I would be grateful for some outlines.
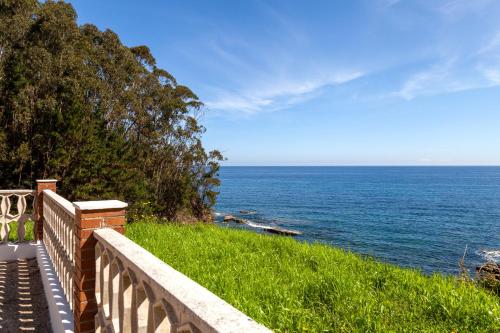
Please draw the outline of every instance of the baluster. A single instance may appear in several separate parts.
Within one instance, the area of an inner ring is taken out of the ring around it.
[[[170,310],[168,305],[164,304],[162,303],[164,302],[160,302],[154,307],[153,314],[154,325],[153,329],[155,333],[168,332],[170,332],[172,328],[172,325],[170,321],[168,310]]]
[[[0,237],[3,243],[8,241],[9,232],[10,230],[9,223],[9,216],[11,204],[10,200],[10,196],[6,195],[8,196],[3,196],[2,199],[0,207],[2,217],[0,223],[1,221]]]
[[[119,321],[120,321],[119,331],[124,333],[128,333],[132,332],[132,324],[131,320],[132,316],[132,299],[133,289],[132,280],[127,270],[122,273],[122,278],[120,282],[120,317]]]
[[[25,219],[26,219],[24,215],[22,215],[18,220],[17,232],[18,236],[18,242],[23,242],[25,239],[25,230],[26,232],[25,225]]]
[[[10,200],[8,195],[4,196],[2,196],[1,207],[1,213],[3,218],[7,218],[7,216],[10,210]]]
[[[32,194],[33,198],[31,201],[31,208],[32,214],[30,215],[30,219],[33,221],[35,221],[36,218],[35,213],[35,209],[37,201],[36,195]]]
[[[105,318],[109,318],[110,313],[109,309],[110,293],[109,287],[110,267],[110,261],[107,252],[108,251],[101,253],[101,282],[100,280],[102,302],[101,302],[103,307]]]
[[[17,208],[19,216],[18,221],[17,233],[18,235],[18,242],[23,242],[25,238],[25,222],[26,216],[25,218],[26,204],[26,195],[21,195],[23,196],[18,196]]]
[[[112,263],[110,272],[109,285],[110,293],[109,291],[110,300],[109,304],[110,318],[112,322],[114,327],[119,328],[119,299],[120,289],[119,291],[121,275],[118,263],[115,258]]]
[[[17,205],[18,215],[24,215],[24,214],[26,210],[26,195],[19,195],[18,198]]]
[[[10,230],[10,228],[8,223],[4,218],[2,222],[0,233],[0,236],[3,243],[5,243],[8,241],[8,237]]]
[[[133,285],[134,291],[132,304],[132,320],[133,326],[132,330],[139,333],[147,333],[148,319],[149,302],[146,293],[144,289],[141,285]]]

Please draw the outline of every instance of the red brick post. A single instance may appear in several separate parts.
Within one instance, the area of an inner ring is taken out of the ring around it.
[[[95,332],[95,316],[97,312],[97,302],[95,298],[95,289],[96,267],[95,248],[96,240],[93,236],[93,231],[102,228],[111,228],[122,234],[124,233],[124,226],[126,221],[125,214],[126,203],[115,200],[106,200],[102,201],[76,202],[72,204],[75,206],[75,240],[76,244],[75,251],[74,292],[73,308],[74,316],[75,332],[80,333]]]
[[[53,179],[48,179],[46,180],[36,180],[37,186],[36,185],[35,202],[35,225],[34,234],[36,240],[43,240],[43,190],[49,189],[56,193],[56,184],[57,180]]]

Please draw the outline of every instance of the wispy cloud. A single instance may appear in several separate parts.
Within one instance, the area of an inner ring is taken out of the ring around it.
[[[497,55],[500,48],[500,32],[498,32],[481,47],[479,49],[476,54],[479,56],[482,55],[488,54],[494,51],[497,51]]]
[[[434,2],[418,1],[410,3],[402,0],[378,0],[368,5],[373,15],[381,15],[380,24],[352,29],[348,39],[336,32],[337,25],[324,24],[315,30],[313,24],[306,24],[300,13],[289,12],[287,5],[274,9],[275,4],[268,2],[256,2],[260,14],[258,23],[263,27],[258,35],[250,33],[246,30],[215,27],[204,33],[201,42],[204,57],[199,57],[199,50],[190,50],[184,55],[199,63],[207,79],[200,94],[211,114],[251,115],[284,109],[306,102],[319,96],[333,95],[334,87],[359,79],[364,81],[341,90],[351,96],[358,96],[359,100],[377,98],[399,98],[410,100],[423,96],[443,94],[500,85],[500,39],[500,24],[495,32],[495,24],[488,24],[482,30],[483,15],[488,12],[495,13],[498,9],[491,0],[438,0]],[[476,27],[480,34],[470,31],[470,27]]]
[[[478,58],[476,67],[477,71],[493,86],[500,85],[500,31],[497,32],[476,52],[475,57]]]
[[[434,95],[450,93],[475,89],[488,88],[500,85],[500,39],[500,30],[486,31],[474,41],[466,40],[462,41],[464,47],[456,47],[451,50],[440,47],[448,42],[445,33],[438,41],[434,63],[425,68],[410,74],[402,83],[399,88],[386,96],[403,98],[410,100],[422,95]],[[446,2],[439,8],[444,15],[452,15],[456,16],[465,15],[468,11],[482,9],[492,1],[487,0],[469,1],[455,0]]]
[[[480,68],[480,70],[483,74],[485,78],[489,81],[490,85],[493,86],[500,85],[500,70],[499,70],[495,68]]]
[[[325,88],[343,84],[359,78],[363,76],[363,72],[359,71],[346,71],[323,76],[301,80],[297,79],[287,80],[274,80],[270,77],[268,82],[260,82],[256,84],[256,88],[249,88],[240,90],[235,92],[225,91],[219,91],[217,98],[206,102],[206,106],[210,109],[233,112],[241,112],[247,115],[265,111],[273,111],[282,109],[308,100],[316,96],[319,92]]]
[[[500,73],[497,69],[486,67],[479,65],[474,66],[469,64],[465,66],[463,62],[452,60],[437,64],[428,69],[416,73],[408,78],[402,85],[400,89],[388,95],[390,96],[403,98],[407,100],[411,100],[419,96],[434,95],[458,92],[462,91],[492,87],[500,85]]]
[[[401,0],[379,0],[380,7],[385,8],[389,8],[394,6],[401,2]]]
[[[449,0],[443,2],[445,3],[438,4],[437,8],[440,12],[444,14],[450,19],[458,19],[470,14],[476,11],[482,10],[488,5],[494,1],[492,0]]]
[[[215,31],[203,41],[207,49],[216,61],[209,61],[206,65],[212,69],[217,68],[218,78],[211,84],[203,88],[207,90],[205,104],[212,114],[240,114],[247,115],[280,110],[302,103],[321,94],[327,88],[347,83],[365,75],[360,66],[344,66],[332,64],[330,58],[321,60],[315,58],[310,43],[307,27],[302,26],[299,21],[288,16],[284,8],[277,9],[267,2],[256,2],[263,14],[262,20],[269,27],[264,34],[246,39],[243,35],[226,31]]]
[[[434,65],[430,68],[416,73],[409,77],[403,84],[401,88],[390,95],[410,100],[420,95],[425,95],[456,91],[466,88],[462,83],[452,78],[452,69],[456,60],[452,59],[442,63]]]

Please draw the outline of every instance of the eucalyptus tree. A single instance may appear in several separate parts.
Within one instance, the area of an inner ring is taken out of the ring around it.
[[[78,25],[76,12],[70,4],[62,2],[27,0],[0,0],[0,183],[1,187],[28,186],[37,178],[55,177],[61,180],[61,191],[71,199],[81,199],[118,197],[135,204],[135,208],[148,206],[150,210],[171,219],[183,216],[206,217],[208,210],[215,202],[219,182],[217,175],[222,156],[218,151],[206,152],[201,141],[205,129],[196,119],[203,105],[197,96],[187,87],[178,84],[173,76],[156,65],[156,61],[146,46],[128,47],[122,44],[118,36],[110,30],[102,31],[92,24]]]

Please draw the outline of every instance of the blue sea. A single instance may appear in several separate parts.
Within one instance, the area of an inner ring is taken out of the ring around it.
[[[456,274],[466,246],[465,262],[473,275],[475,266],[490,260],[500,261],[500,167],[222,167],[220,174],[222,183],[216,208],[218,222],[228,213],[262,225],[274,225],[303,232],[297,239],[302,241],[326,243],[397,265],[416,268],[426,273],[440,272],[447,274]],[[232,223],[233,227],[257,229]],[[239,214],[243,210],[251,211],[250,214]]]

